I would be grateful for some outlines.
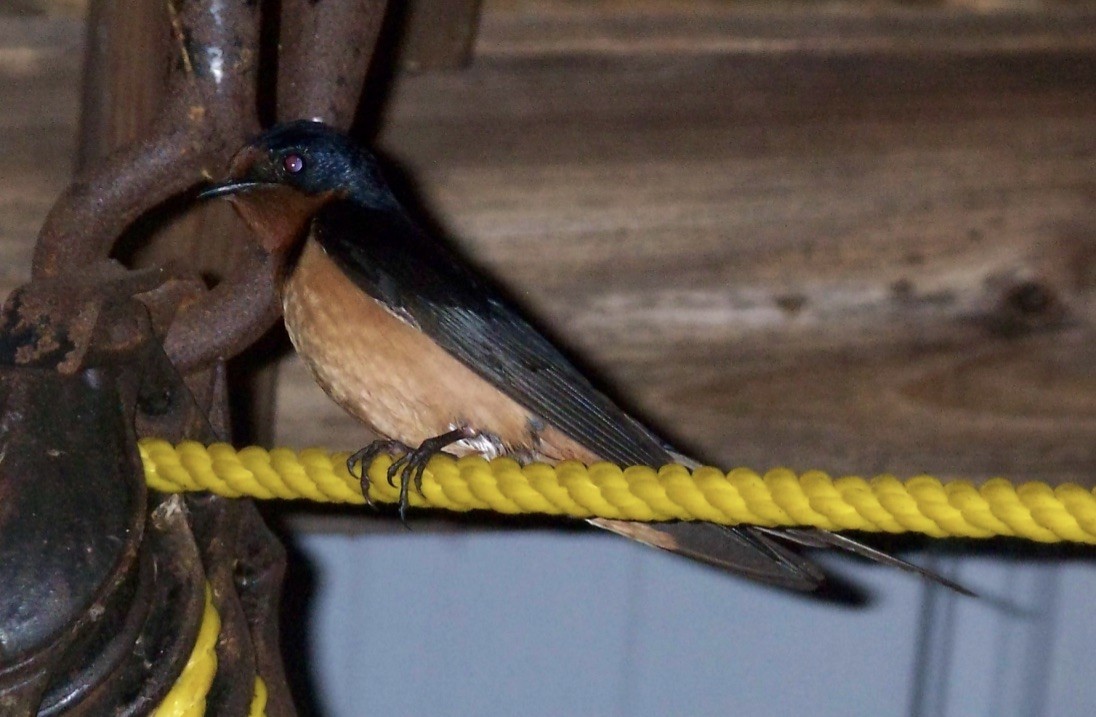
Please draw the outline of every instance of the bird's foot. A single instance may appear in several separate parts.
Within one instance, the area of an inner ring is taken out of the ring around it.
[[[444,452],[444,448],[459,441],[476,437],[476,431],[467,427],[460,427],[446,433],[424,440],[417,448],[412,449],[402,442],[382,439],[374,442],[351,456],[347,462],[348,468],[353,474],[353,467],[360,463],[362,467],[362,491],[371,506],[372,502],[368,497],[369,480],[366,472],[373,459],[381,452],[398,452],[402,453],[387,469],[387,478],[389,485],[396,487],[396,477],[400,477],[399,510],[401,521],[405,523],[411,485],[421,494],[423,476],[431,458]]]
[[[409,492],[412,485],[421,495],[423,476],[430,459],[436,455],[444,453],[444,448],[459,441],[475,437],[475,431],[467,427],[460,427],[446,433],[424,440],[416,449],[406,452],[390,466],[387,473],[389,484],[395,486],[396,475],[400,476],[399,510],[401,519],[406,523],[405,516],[409,501]]]
[[[408,446],[400,441],[381,439],[374,441],[367,446],[349,456],[346,463],[348,471],[354,476],[354,467],[360,465],[361,471],[360,483],[362,494],[367,504],[374,509],[377,507],[369,495],[370,480],[368,476],[368,468],[380,453],[398,453],[402,455],[392,464],[393,468],[413,450]],[[393,470],[388,471],[390,483]]]

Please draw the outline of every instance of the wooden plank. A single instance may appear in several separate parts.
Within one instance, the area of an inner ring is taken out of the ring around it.
[[[961,475],[1087,481],[1096,476],[1096,376],[1092,353],[1092,117],[1096,109],[1095,56],[1070,49],[954,53],[737,53],[662,55],[483,53],[468,73],[405,78],[395,90],[382,144],[407,167],[436,216],[481,263],[667,433],[721,465],[818,467],[835,472]],[[302,437],[305,426],[288,417],[286,436]],[[481,46],[490,42],[488,13]]]
[[[727,47],[698,51],[521,50],[489,2],[474,64],[467,71],[402,77],[393,90],[379,144],[409,179],[401,183],[427,213],[638,410],[686,446],[719,465],[817,467],[839,473],[930,473],[1091,483],[1096,474],[1096,243],[1093,117],[1096,105],[1096,53],[1085,38],[1092,24],[1072,23],[1059,48],[1050,29],[1042,46],[986,43],[979,52],[788,49],[761,53]],[[78,43],[78,27],[44,23],[36,61],[17,65],[7,47],[29,47],[6,18],[0,28],[0,83],[23,101],[4,104],[0,148],[19,161],[0,170],[0,244],[13,282],[40,217],[63,181],[73,112],[64,109],[43,129],[33,108],[75,103],[73,54],[51,50],[50,31]],[[312,385],[298,362],[288,358],[278,396],[277,442],[354,449],[367,438]],[[1052,13],[1031,20],[1031,36],[1058,25]]]
[[[401,67],[413,71],[422,71],[461,68],[470,61],[473,44],[477,33],[481,0],[413,0],[405,3],[390,3],[390,11],[403,12],[399,58]]]
[[[35,16],[46,15],[79,17],[86,13],[89,0],[5,0],[4,6],[0,6],[0,15],[19,16]]]
[[[779,3],[715,0],[597,0],[593,2],[563,3],[552,0],[487,0],[476,48],[476,55],[567,56],[590,54],[602,56],[744,54],[807,53],[919,53],[948,52],[966,55],[990,52],[1091,48],[1096,28],[1092,23],[1096,4],[1089,0],[1068,3],[956,0],[930,5],[902,0],[852,2],[784,1]]]
[[[52,202],[65,186],[71,173],[75,148],[75,129],[78,113],[78,88],[83,40],[83,22],[78,19],[43,19],[0,15],[0,92],[5,100],[0,105],[0,154],[5,158],[0,164],[0,294],[4,295],[28,278],[34,237]]]

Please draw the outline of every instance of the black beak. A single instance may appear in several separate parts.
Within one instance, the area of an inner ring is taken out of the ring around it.
[[[266,186],[265,182],[230,180],[219,184],[215,184],[204,189],[197,195],[197,198],[203,200],[217,197],[226,196],[248,191],[259,187]]]

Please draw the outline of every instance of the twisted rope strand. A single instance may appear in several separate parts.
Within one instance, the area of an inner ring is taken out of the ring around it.
[[[1069,541],[1096,545],[1096,497],[1092,491],[1071,483],[1054,487],[1039,483],[1013,484],[997,477],[977,487],[967,481],[942,482],[928,475],[902,481],[888,474],[867,480],[852,476],[835,479],[817,470],[797,475],[788,469],[774,469],[762,475],[741,467],[726,473],[708,466],[691,471],[682,465],[625,468],[602,462],[588,467],[576,462],[522,466],[510,459],[454,458],[442,455],[432,459],[425,474],[421,494],[411,491],[411,505],[461,511],[484,509],[508,514],[529,513],[651,521],[698,520],[730,525],[809,526],[830,530],[857,530],[879,532],[916,532],[935,537],[985,538],[995,536],[1013,536],[1041,542]],[[283,448],[268,450],[253,446],[238,450],[226,444],[170,443],[157,439],[142,439],[139,447],[150,487],[164,492],[209,491],[228,497],[276,498],[359,504],[364,503],[358,479],[345,469],[346,454],[314,449],[295,451]],[[399,490],[388,485],[385,473],[394,458],[381,454],[368,468],[371,501],[396,503]]]

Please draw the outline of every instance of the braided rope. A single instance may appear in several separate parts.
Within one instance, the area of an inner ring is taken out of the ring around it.
[[[453,458],[442,455],[430,460],[420,495],[412,490],[411,505],[461,511],[484,509],[510,514],[533,513],[646,521],[697,520],[730,525],[811,526],[832,531],[917,532],[933,537],[969,537],[1013,536],[1041,542],[1067,541],[1096,544],[1096,497],[1091,490],[1070,483],[1054,487],[1039,483],[1013,484],[997,477],[977,486],[965,481],[942,482],[927,475],[902,481],[892,476],[833,478],[817,470],[798,475],[787,469],[774,469],[762,475],[741,467],[726,473],[708,466],[692,471],[681,465],[625,468],[603,462],[588,467],[575,462],[521,465],[511,459]],[[303,499],[320,502],[364,503],[357,477],[351,476],[345,465],[347,454],[318,450],[265,449],[253,446],[238,450],[226,444],[170,443],[156,439],[142,439],[139,447],[150,487],[166,492],[209,491],[228,497]],[[393,458],[382,454],[369,466],[370,498],[375,502],[396,503],[399,491],[389,485],[384,475]]]
[[[217,669],[216,645],[221,627],[220,617],[213,603],[211,590],[208,583],[205,588],[205,608],[195,645],[188,661],[172,688],[154,711],[152,717],[202,717],[205,713],[206,700]]]
[[[256,676],[255,681],[253,698],[249,708],[248,717],[265,717],[266,714],[265,709],[268,697],[267,689],[265,683],[261,677]]]
[[[217,669],[216,644],[220,634],[221,625],[220,618],[212,599],[212,591],[207,583],[205,590],[205,606],[196,642],[187,663],[169,692],[153,712],[151,717],[201,717],[205,714],[206,698],[212,685]],[[264,717],[267,700],[267,688],[261,677],[256,676],[253,695],[247,717]]]

